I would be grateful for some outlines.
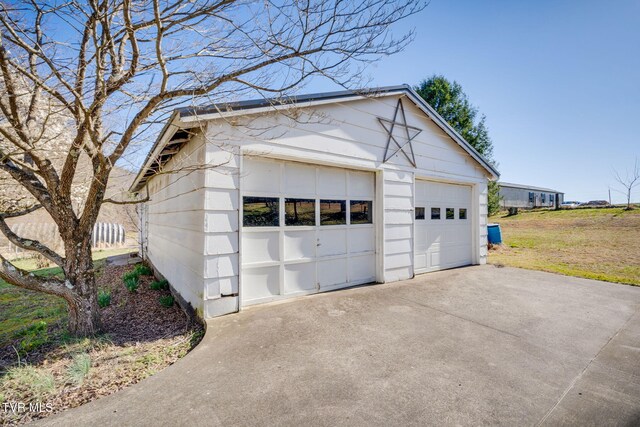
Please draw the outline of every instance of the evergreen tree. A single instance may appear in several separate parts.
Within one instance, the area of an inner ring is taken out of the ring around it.
[[[489,162],[495,167],[496,163],[493,157],[493,144],[486,123],[486,115],[479,115],[478,108],[471,104],[461,85],[455,81],[451,82],[441,75],[433,75],[415,87],[416,92],[428,103],[473,147]],[[488,209],[490,215],[494,214],[500,209],[499,185],[495,182],[490,180],[488,188]]]

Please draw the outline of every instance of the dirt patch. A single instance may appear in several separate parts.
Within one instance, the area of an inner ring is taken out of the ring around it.
[[[140,275],[137,290],[131,293],[125,286],[122,279],[123,274],[132,270],[133,266],[103,266],[97,273],[98,288],[110,296],[110,304],[102,310],[103,332],[100,336],[89,339],[75,339],[66,332],[66,312],[57,319],[48,319],[43,333],[37,330],[38,321],[36,315],[31,323],[36,326],[34,334],[40,339],[33,348],[25,351],[24,334],[17,334],[12,342],[4,342],[0,350],[0,424],[16,424],[48,416],[66,409],[78,406],[102,396],[110,394],[139,381],[170,365],[182,357],[199,342],[203,332],[201,326],[191,320],[176,304],[166,308],[159,301],[160,297],[170,295],[167,289],[152,290],[149,285],[155,280],[149,276]],[[3,403],[25,403],[27,410],[5,411]],[[16,298],[26,300],[25,307],[29,308],[28,299],[34,297],[33,293],[25,292]],[[29,404],[39,403],[42,411],[28,411]],[[30,309],[38,310],[37,304]],[[23,292],[17,288],[13,292]]]

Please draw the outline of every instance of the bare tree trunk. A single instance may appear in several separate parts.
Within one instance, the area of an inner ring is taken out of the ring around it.
[[[87,281],[76,281],[74,286],[89,289],[87,297],[71,295],[65,299],[68,304],[68,328],[70,333],[76,336],[92,336],[99,332],[101,326],[99,308],[97,301],[97,292],[95,292],[95,287],[93,283],[87,283]],[[94,282],[92,278],[89,281]]]
[[[95,335],[101,328],[100,313],[97,296],[97,291],[91,249],[91,238],[90,233],[80,238],[71,239],[71,243],[66,251],[65,276],[65,286],[72,291],[64,297],[68,304],[69,320],[69,331],[73,334],[79,336],[88,336]],[[76,230],[68,230],[73,234]]]

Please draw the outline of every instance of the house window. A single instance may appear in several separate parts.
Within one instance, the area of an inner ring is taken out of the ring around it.
[[[440,208],[431,208],[431,219],[434,220],[439,220],[440,218]]]
[[[320,200],[320,225],[339,225],[346,224],[346,200]]]
[[[554,202],[554,196],[553,194],[549,194],[549,200],[550,204],[552,204],[553,206]]]
[[[455,209],[453,208],[446,208],[446,218],[447,220],[451,219],[455,219]]]
[[[286,198],[285,201],[285,226],[315,226],[315,199],[308,199]]]
[[[546,203],[546,195],[545,193],[541,193],[541,201],[542,203]]]
[[[467,219],[467,209],[465,208],[460,208],[459,211],[459,219],[463,220],[466,219]]]
[[[530,203],[534,203],[535,199],[535,196],[533,192],[529,192],[529,201]]]
[[[425,208],[423,207],[416,207],[415,210],[415,219],[418,220],[424,220],[425,218]]]
[[[352,200],[350,203],[350,224],[368,224],[372,223],[372,201],[361,201]]]
[[[243,225],[246,227],[258,227],[279,226],[279,198],[271,197],[243,197]]]

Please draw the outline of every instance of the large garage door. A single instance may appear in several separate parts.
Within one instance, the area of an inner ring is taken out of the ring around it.
[[[467,186],[425,181],[416,181],[415,219],[415,273],[422,273],[472,264],[472,232],[471,209],[471,187]]]
[[[241,252],[242,279],[241,296],[243,306],[290,296],[306,294],[375,281],[374,182],[374,173],[310,165],[301,163],[251,158],[245,158],[243,162]]]

